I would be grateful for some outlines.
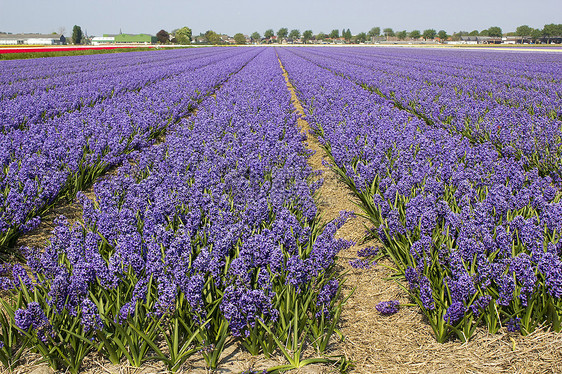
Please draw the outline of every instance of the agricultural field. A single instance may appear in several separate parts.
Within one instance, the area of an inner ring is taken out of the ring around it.
[[[153,372],[279,372],[296,369],[302,372],[431,372],[448,368],[453,372],[555,372],[562,350],[562,172],[562,57],[559,53],[397,48],[322,48],[240,47],[139,52],[0,62],[0,273],[1,301],[0,361],[6,371],[25,372],[44,364],[59,372],[122,372],[123,367]],[[74,211],[67,218],[56,213]]]
[[[141,47],[135,46],[115,46],[87,47],[83,46],[79,47],[55,46],[51,47],[43,46],[27,46],[23,47],[13,45],[15,46],[0,46],[0,60],[10,60],[49,57],[74,56],[128,52],[156,50],[156,48],[152,46],[145,46]]]

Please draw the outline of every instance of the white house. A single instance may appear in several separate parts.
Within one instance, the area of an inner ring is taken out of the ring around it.
[[[59,45],[66,44],[66,39],[64,35],[54,34],[0,34],[0,45]]]

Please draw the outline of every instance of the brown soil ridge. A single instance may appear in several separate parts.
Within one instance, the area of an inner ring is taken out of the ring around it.
[[[492,335],[480,328],[470,342],[462,344],[458,341],[437,343],[427,322],[417,306],[412,305],[408,295],[393,281],[386,279],[393,273],[386,266],[393,266],[387,259],[370,269],[356,269],[350,266],[349,261],[357,258],[356,251],[369,245],[376,246],[375,241],[352,247],[340,253],[338,261],[339,272],[348,272],[344,291],[347,296],[354,287],[354,292],[344,307],[339,328],[345,337],[345,341],[334,346],[334,354],[344,354],[356,364],[350,373],[562,373],[562,367],[558,364],[562,358],[562,335],[543,329],[524,337],[517,333],[508,333],[504,327],[499,334]],[[335,218],[342,209],[361,213],[354,203],[358,201],[332,171],[322,164],[322,160],[329,161],[326,153],[310,130],[304,111],[282,62],[279,60],[296,111],[299,115],[298,124],[307,137],[307,147],[316,152],[309,159],[309,166],[323,172],[324,183],[320,190],[318,208],[326,221]],[[338,237],[359,242],[364,236],[365,228],[370,222],[359,215],[348,221],[337,233]],[[399,312],[391,316],[384,316],[376,311],[375,306],[379,301],[399,300],[401,304]]]

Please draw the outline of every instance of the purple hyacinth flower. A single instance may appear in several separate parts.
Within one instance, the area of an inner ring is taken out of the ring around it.
[[[391,315],[397,313],[399,309],[399,301],[397,300],[391,300],[389,301],[385,301],[378,303],[375,307],[381,314],[386,315]]]
[[[515,332],[520,331],[521,327],[520,323],[521,319],[518,317],[514,317],[509,320],[507,326],[507,330],[510,332]]]

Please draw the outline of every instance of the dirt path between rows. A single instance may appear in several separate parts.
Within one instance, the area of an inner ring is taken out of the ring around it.
[[[341,331],[345,337],[345,341],[334,346],[334,354],[344,354],[356,364],[351,373],[562,373],[562,334],[545,331],[537,331],[526,337],[505,331],[492,336],[481,328],[470,342],[463,344],[458,341],[453,341],[442,344],[436,342],[430,327],[417,307],[412,305],[408,295],[395,282],[385,279],[392,273],[386,266],[392,266],[387,260],[369,269],[354,269],[349,262],[357,258],[357,251],[368,246],[376,246],[377,242],[368,242],[361,245],[356,245],[340,253],[338,261],[339,272],[348,272],[344,291],[346,296],[355,289],[344,308],[340,324]],[[318,141],[310,132],[310,127],[306,120],[305,113],[281,61],[279,61],[296,111],[299,115],[298,124],[307,137],[307,147],[316,152],[308,161],[312,168],[323,172],[324,183],[319,192],[318,208],[326,221],[336,218],[341,210],[361,212],[355,204],[357,201],[343,182],[339,181],[335,173],[323,165],[322,160],[329,160]],[[358,242],[364,237],[365,229],[369,224],[367,219],[357,216],[348,221],[337,233],[338,237]],[[399,300],[401,304],[399,312],[391,316],[384,316],[376,311],[375,306],[379,301]]]

